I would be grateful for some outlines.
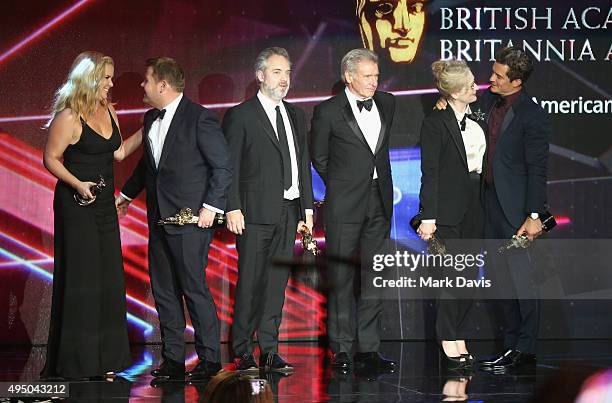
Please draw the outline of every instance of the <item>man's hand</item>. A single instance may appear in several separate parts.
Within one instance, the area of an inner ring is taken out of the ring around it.
[[[441,97],[437,100],[437,101],[433,109],[444,110],[445,110],[447,106],[447,102],[445,98]]]
[[[216,213],[203,207],[199,210],[199,214],[198,225],[201,228],[209,228],[211,227]]]
[[[118,217],[121,218],[125,217],[127,215],[128,209],[130,202],[121,195],[118,195],[115,200],[115,204],[117,211]]]
[[[540,219],[532,219],[529,216],[518,230],[516,234],[517,236],[526,235],[529,240],[532,241],[536,238],[541,235],[543,231],[542,224]]]
[[[299,233],[302,226],[305,225],[309,230],[312,235],[313,231],[313,224],[314,226],[313,218],[313,214],[307,214],[306,217],[306,221],[300,220],[298,223],[297,228],[297,232]]]
[[[422,239],[426,241],[430,239],[437,228],[435,223],[424,223],[422,222],[417,230],[417,233],[421,238]]]
[[[234,210],[226,214],[226,226],[229,231],[237,235],[242,235],[242,233],[245,228],[245,224],[244,217],[241,210]]]

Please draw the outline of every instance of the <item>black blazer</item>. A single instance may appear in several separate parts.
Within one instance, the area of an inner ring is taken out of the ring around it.
[[[471,192],[466,151],[461,132],[453,110],[450,105],[444,110],[435,109],[424,119],[421,130],[421,186],[420,195],[421,219],[436,219],[436,224],[445,225],[455,225],[460,223],[466,212],[470,202]],[[486,134],[486,130],[484,120],[477,121]],[[486,168],[486,153],[483,162],[483,179]]]
[[[311,129],[311,158],[314,167],[326,184],[325,213],[327,222],[348,223],[361,223],[365,219],[368,198],[374,170],[376,168],[386,215],[390,220],[393,210],[393,189],[389,156],[389,142],[390,130],[394,116],[395,102],[394,96],[388,93],[377,91],[373,98],[381,117],[381,129],[374,154],[372,152],[354,117],[349,101],[344,91],[314,107]]]
[[[280,218],[284,189],[282,156],[278,140],[273,127],[258,98],[254,97],[228,110],[223,118],[223,130],[227,139],[232,155],[233,180],[228,193],[227,211],[241,210],[247,223],[271,224],[277,223]],[[306,117],[302,109],[283,101],[289,117],[295,145],[298,167],[300,214],[305,221],[305,209],[313,209],[313,196],[309,154],[306,139]]]
[[[145,150],[138,165],[122,189],[122,193],[131,198],[134,198],[146,187],[148,223],[150,227],[156,225],[155,220],[173,215],[185,207],[190,207],[196,215],[204,203],[222,210],[226,208],[226,192],[231,182],[231,166],[228,147],[215,114],[207,109],[183,96],[174,115],[165,139],[158,168],[155,167],[152,151],[148,139],[148,133],[153,121],[153,110],[147,111],[144,116],[143,141]],[[186,233],[198,230],[196,225],[177,226],[165,225],[166,233]]]
[[[541,213],[546,210],[547,165],[549,150],[549,141],[552,131],[550,119],[544,110],[530,98],[523,89],[518,98],[508,111],[502,124],[498,137],[492,162],[493,180],[499,201],[506,217],[511,224],[518,229],[523,223],[528,214],[535,212]],[[487,111],[487,122],[498,96],[487,90],[480,99],[483,111]]]

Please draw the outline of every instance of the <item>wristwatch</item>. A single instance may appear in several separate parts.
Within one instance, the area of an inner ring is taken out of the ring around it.
[[[531,213],[529,217],[533,220],[538,220],[539,218],[539,214],[535,212],[533,213]]]

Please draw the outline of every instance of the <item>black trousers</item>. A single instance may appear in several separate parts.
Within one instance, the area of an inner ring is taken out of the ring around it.
[[[483,246],[477,241],[482,239],[484,234],[484,207],[481,199],[480,184],[480,175],[476,173],[470,173],[470,189],[471,199],[467,210],[461,222],[453,226],[437,225],[437,234],[443,240],[449,253],[453,254],[466,253],[475,255],[481,252],[479,246]],[[442,290],[440,297],[436,302],[436,332],[438,340],[450,340],[465,340],[469,315],[473,304],[473,299],[466,295],[465,290],[447,288]],[[463,271],[450,273],[463,276],[475,278],[477,274],[477,270],[474,268]],[[457,240],[472,240],[468,242],[455,241]],[[447,269],[445,273],[449,273]]]
[[[503,307],[505,319],[504,338],[504,344],[506,349],[515,349],[525,353],[535,354],[537,337],[539,325],[540,305],[537,293],[537,286],[534,282],[534,266],[531,259],[529,249],[515,250],[504,254],[490,253],[486,268],[487,272],[492,272],[498,284],[508,284],[514,287],[514,294],[518,298],[500,300]],[[503,212],[494,187],[488,186],[485,192],[486,208],[485,235],[486,239],[510,239],[518,229],[509,222]]]
[[[342,258],[353,258],[361,255],[364,250],[381,250],[390,233],[390,222],[385,213],[377,180],[373,181],[368,200],[364,200],[367,204],[367,211],[365,219],[362,223],[344,223],[334,222],[332,217],[327,217],[326,236],[326,247],[328,256],[332,257],[328,264],[328,283],[329,287],[328,304],[328,335],[331,350],[335,353],[343,352],[351,353],[356,336],[359,352],[374,352],[380,349],[380,326],[381,300],[370,295],[366,298],[362,298],[359,283],[361,276],[359,270],[371,272],[371,260],[362,257],[362,268],[334,261],[333,257]]]
[[[290,272],[290,267],[272,264],[273,259],[289,259],[293,257],[297,226],[300,217],[299,199],[283,202],[279,223],[273,224],[259,224],[247,223],[242,235],[237,237],[238,263],[238,278],[235,294],[235,303],[232,329],[233,349],[236,356],[253,353],[253,335],[256,331],[261,353],[278,352],[278,337],[282,316],[286,288]]]
[[[203,229],[187,234],[169,235],[160,227],[150,228],[148,253],[149,257],[149,272],[156,309],[159,317],[162,342],[162,357],[183,363],[185,356],[185,348],[184,333],[186,325],[183,304],[184,298],[195,333],[195,348],[200,359],[212,362],[220,362],[220,330],[216,307],[206,281],[205,270],[207,265],[209,246],[214,232],[209,229]]]

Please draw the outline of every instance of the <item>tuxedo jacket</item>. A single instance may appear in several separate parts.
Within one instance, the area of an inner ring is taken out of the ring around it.
[[[380,115],[381,127],[375,152],[372,152],[358,124],[344,90],[340,93],[316,106],[313,113],[310,137],[310,148],[312,164],[326,185],[325,214],[327,222],[348,223],[361,223],[365,218],[368,200],[374,169],[376,168],[383,203],[386,215],[390,220],[393,209],[393,189],[389,156],[389,142],[390,130],[394,116],[395,102],[394,96],[388,93],[377,91],[373,97]]]
[[[144,116],[143,135],[144,153],[138,165],[122,189],[122,193],[131,198],[136,197],[142,189],[146,189],[147,213],[149,228],[157,224],[156,220],[174,215],[182,208],[190,207],[196,216],[204,203],[222,210],[226,209],[226,192],[231,182],[231,166],[228,147],[215,114],[207,109],[183,96],[174,115],[164,142],[158,168],[156,168],[148,136],[149,131],[154,120],[154,109],[147,111]],[[165,232],[173,234],[198,231],[197,225],[175,226],[164,225]]]
[[[471,190],[466,151],[462,135],[453,110],[450,105],[444,110],[435,109],[424,119],[421,130],[421,188],[420,193],[421,219],[436,219],[436,224],[452,226],[460,223],[469,206],[471,198]],[[486,171],[486,153],[483,159],[482,181]],[[484,119],[477,122],[486,134],[486,124]]]
[[[519,96],[506,115],[499,132],[492,161],[493,177],[496,192],[505,216],[512,225],[518,229],[530,213],[535,212],[540,213],[546,210],[547,165],[549,150],[549,140],[552,132],[550,118],[543,109],[531,99],[523,89]],[[482,109],[487,115],[487,125],[491,113],[499,97],[487,90],[479,100]]]
[[[241,210],[245,218],[245,223],[272,224],[279,222],[284,195],[283,163],[280,146],[275,130],[258,98],[254,97],[228,110],[223,118],[223,130],[230,148],[233,173],[233,180],[228,192],[227,211]],[[309,154],[306,139],[306,120],[304,110],[283,101],[291,126],[295,148],[298,168],[300,216],[305,221],[305,209],[313,209],[313,196]]]

